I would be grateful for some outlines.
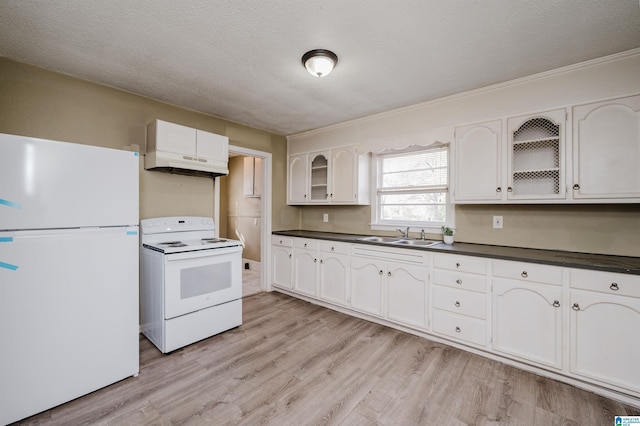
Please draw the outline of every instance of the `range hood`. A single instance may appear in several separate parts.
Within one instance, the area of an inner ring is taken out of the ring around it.
[[[160,120],[155,120],[147,125],[147,134],[145,162],[145,169],[171,172],[181,174],[219,176],[228,174],[228,137]]]

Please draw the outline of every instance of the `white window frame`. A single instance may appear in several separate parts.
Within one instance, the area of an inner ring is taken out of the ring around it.
[[[409,151],[397,151],[385,153],[372,153],[372,167],[371,192],[372,196],[371,215],[371,221],[370,226],[372,230],[390,231],[394,231],[400,228],[405,229],[409,227],[412,234],[424,229],[425,233],[438,234],[442,233],[441,227],[445,226],[455,229],[455,213],[454,206],[451,195],[452,182],[451,178],[452,174],[451,166],[452,162],[452,153],[449,145],[434,147],[435,146],[426,147],[421,147],[417,150],[415,146]],[[391,155],[417,153],[427,151],[443,149],[444,147],[447,151],[447,184],[445,189],[446,195],[446,218],[444,222],[424,221],[426,222],[406,221],[384,221],[380,220],[380,194],[378,190],[380,182],[380,174],[379,172],[381,163],[378,158],[387,155]]]

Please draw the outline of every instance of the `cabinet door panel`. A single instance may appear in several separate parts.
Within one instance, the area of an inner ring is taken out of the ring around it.
[[[344,255],[338,255],[321,253],[320,258],[320,298],[327,301],[341,305],[346,305],[347,301],[347,295],[349,271],[348,266],[348,256]]]
[[[350,279],[351,293],[351,307],[360,311],[379,316],[382,316],[382,304],[384,272],[382,264],[374,263],[374,261],[364,258],[352,257],[351,262],[351,275]]]
[[[292,287],[292,252],[290,248],[274,245],[272,247],[273,255],[273,285],[284,288],[291,289]]]
[[[427,324],[427,296],[428,268],[409,265],[390,265],[387,274],[387,317],[392,320],[410,325],[426,328]]]
[[[317,294],[317,252],[312,250],[296,249],[294,252],[294,272],[293,289],[300,293],[315,297]]]
[[[573,115],[574,129],[574,198],[640,198],[640,95],[615,100],[574,107]]]
[[[456,165],[455,170],[456,175],[454,201],[473,201],[498,200],[502,199],[501,176],[501,120],[456,128]]]
[[[196,155],[196,129],[176,124],[157,120],[157,132],[156,149],[160,151],[164,151],[181,154],[192,157]]]
[[[289,157],[288,180],[288,202],[291,204],[296,204],[305,203],[307,200],[307,157],[305,153],[304,155],[293,156]]]
[[[604,383],[616,385],[640,393],[640,370],[638,362],[640,351],[640,340],[637,335],[640,328],[640,301],[630,298],[605,295],[576,290],[571,291],[571,356],[570,369],[573,373],[600,381]]]
[[[204,131],[197,130],[197,143],[196,156],[200,158],[205,158],[214,160],[228,162],[228,137]]]
[[[560,289],[538,285],[529,285],[507,280],[494,280],[493,289],[494,336],[493,341],[493,350],[556,368],[562,368],[561,353],[562,332],[561,323],[561,315],[562,293]]]
[[[344,203],[355,202],[355,183],[357,179],[356,160],[356,156],[354,148],[351,147],[347,148],[336,148],[332,150],[331,157],[331,188],[330,200],[334,203]]]

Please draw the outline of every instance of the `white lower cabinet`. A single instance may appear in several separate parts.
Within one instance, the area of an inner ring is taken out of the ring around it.
[[[640,394],[640,312],[640,277],[636,276],[595,272],[589,275],[587,271],[571,270],[570,304],[571,305],[570,322],[571,337],[570,342],[570,372],[581,377],[595,380],[599,383],[616,387]]]
[[[523,283],[513,280],[493,279],[493,349],[498,352],[558,369],[562,368],[562,293],[561,288],[548,285],[532,283]]]
[[[640,403],[640,336],[640,276],[502,260],[491,260],[480,257],[371,245],[345,243],[305,238],[279,237],[272,237],[272,263],[274,287],[384,320],[485,351],[489,354],[510,359],[552,372],[558,377],[564,377],[603,387]]]
[[[383,314],[382,300],[383,296],[384,272],[384,262],[380,260],[353,256],[351,259],[351,274],[350,278],[351,290],[350,305],[353,309],[381,317]]]
[[[349,301],[349,277],[350,273],[349,266],[349,244],[326,241],[320,241],[319,263],[319,299],[326,301],[342,306],[347,306]]]
[[[421,328],[427,328],[428,323],[427,310],[427,295],[429,271],[427,267],[397,263],[395,264],[388,264],[386,273],[387,281],[387,305],[386,314],[387,318],[396,322]]]
[[[318,245],[317,240],[295,239],[294,242],[293,265],[293,289],[298,292],[305,295],[316,297],[318,293]]]
[[[273,275],[272,283],[274,286],[288,289],[292,289],[292,282],[293,248],[293,238],[274,236],[272,238],[272,277]]]

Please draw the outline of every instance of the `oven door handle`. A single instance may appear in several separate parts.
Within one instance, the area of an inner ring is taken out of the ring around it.
[[[235,253],[242,252],[242,246],[236,246],[234,247],[230,247],[211,249],[198,250],[185,252],[167,254],[164,258],[168,261],[182,260],[189,259],[201,258]]]

